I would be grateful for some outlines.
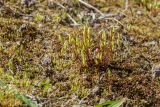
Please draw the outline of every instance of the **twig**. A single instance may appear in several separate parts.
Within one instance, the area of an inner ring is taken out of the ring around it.
[[[0,1],[0,8],[4,5],[4,1]]]
[[[58,2],[56,2],[54,3],[64,9],[66,9],[66,7],[65,7],[61,4]]]
[[[120,25],[124,27],[124,26],[120,21],[115,18],[104,18],[107,20],[111,20],[115,21],[120,24]]]
[[[78,24],[68,13],[67,15],[73,23],[74,24],[70,24],[74,26],[79,26],[81,24]]]
[[[99,10],[93,6],[81,0],[78,1],[87,7],[90,8],[94,10],[103,16],[104,14]]]
[[[128,0],[125,0],[125,10],[128,10]]]
[[[103,14],[103,16],[101,16],[97,19],[103,19],[109,17],[114,17],[118,15],[118,13],[114,14],[112,13],[108,13],[110,14]]]
[[[79,26],[81,24],[79,24],[73,19],[69,13],[67,13],[68,18],[74,23],[70,25],[76,26]],[[56,4],[57,5],[64,9],[66,9],[66,7],[65,7],[61,4],[59,2],[55,2]]]
[[[156,23],[152,18],[151,16],[147,15],[148,19],[150,19],[151,22],[156,25]]]
[[[69,13],[67,13],[68,18],[74,23],[70,25],[76,26],[79,26],[81,24],[79,24],[73,19]],[[54,3],[64,9],[65,9],[67,8],[58,2],[56,2]]]

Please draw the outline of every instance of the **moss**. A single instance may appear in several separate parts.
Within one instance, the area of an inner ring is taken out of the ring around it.
[[[45,0],[41,0],[31,7],[24,7],[18,2],[14,0],[9,0],[5,2],[5,6],[10,10],[11,14],[6,14],[8,10],[0,10],[0,37],[0,79],[24,95],[31,95],[38,99],[38,103],[45,104],[42,106],[70,106],[78,103],[81,101],[87,106],[94,106],[102,98],[111,99],[115,99],[115,97],[127,96],[131,101],[131,105],[148,105],[153,106],[159,104],[157,95],[150,95],[159,92],[158,82],[156,79],[152,81],[151,80],[150,70],[153,63],[159,61],[159,26],[159,0],[156,4],[154,0],[138,0],[129,2],[129,9],[123,12],[124,4],[121,0],[89,0],[88,2],[100,10],[112,13],[124,13],[126,17],[121,19],[122,18],[117,15],[116,20],[111,18],[103,20],[94,20],[94,15],[89,15],[95,11],[81,4],[76,0],[68,2],[62,1],[57,1],[67,9],[62,8],[51,0],[52,6],[47,7],[47,3]],[[0,101],[2,102],[0,106],[24,106],[23,101],[19,100],[13,95],[1,89],[0,92]],[[51,63],[45,65],[41,63],[44,55],[49,55],[50,57]],[[67,16],[70,15],[76,22],[82,24],[79,26],[72,26],[72,20]],[[93,95],[91,91],[97,85],[101,91]],[[14,15],[22,12],[23,15],[18,17]],[[143,92],[143,97],[137,91]],[[153,99],[149,99],[147,95],[152,96]],[[99,17],[99,14],[96,14],[95,18]],[[144,104],[142,100],[146,101]],[[137,81],[138,85],[135,85]]]

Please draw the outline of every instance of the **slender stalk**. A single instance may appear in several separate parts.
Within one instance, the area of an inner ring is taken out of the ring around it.
[[[103,16],[103,13],[99,10],[93,6],[81,0],[78,1],[87,7],[90,8],[94,10]]]

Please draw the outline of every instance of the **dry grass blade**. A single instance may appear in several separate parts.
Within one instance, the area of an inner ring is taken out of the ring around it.
[[[81,0],[78,1],[87,7],[92,9],[99,13],[99,14],[103,16],[104,14],[99,10],[93,6]]]

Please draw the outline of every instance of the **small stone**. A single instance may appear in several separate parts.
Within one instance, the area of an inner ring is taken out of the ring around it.
[[[145,46],[154,46],[158,44],[156,41],[150,41],[143,44]]]
[[[0,6],[1,8],[4,4],[4,1],[2,0],[0,0]]]
[[[71,107],[85,107],[82,105],[74,105]]]
[[[50,56],[46,55],[44,55],[44,56],[41,60],[42,65],[47,65],[51,64],[51,60]]]
[[[22,42],[18,41],[15,43],[20,46],[22,44],[20,43]]]
[[[137,11],[137,15],[142,15],[142,12],[141,11]]]
[[[31,15],[23,16],[24,21],[25,20],[33,21],[34,18],[33,15],[29,14]]]
[[[71,95],[72,100],[74,100],[78,99],[78,96],[74,94]]]
[[[37,27],[40,28],[44,27],[43,26],[42,22],[41,24],[40,22]]]
[[[160,79],[160,63],[153,65],[151,72],[152,72],[152,76],[155,77],[159,77]]]
[[[103,98],[101,98],[99,102],[100,104],[105,102],[106,100]]]
[[[27,29],[28,25],[26,24],[22,24],[18,30],[18,32],[22,32],[22,31]]]
[[[35,42],[36,42],[40,43],[43,39],[44,38],[40,35],[36,35],[37,39],[36,37]]]
[[[94,94],[97,94],[100,90],[101,89],[97,86],[95,86],[92,90],[93,95]]]
[[[56,7],[56,5],[54,1],[55,0],[47,0],[47,3],[48,7],[52,8]]]
[[[36,2],[36,0],[21,0],[21,4],[25,6],[26,7],[30,7],[30,6],[35,4]]]
[[[87,79],[87,75],[83,74],[82,73],[82,78],[85,79]]]
[[[51,49],[52,47],[51,46],[52,42],[48,40],[44,40],[43,43],[44,49]]]

